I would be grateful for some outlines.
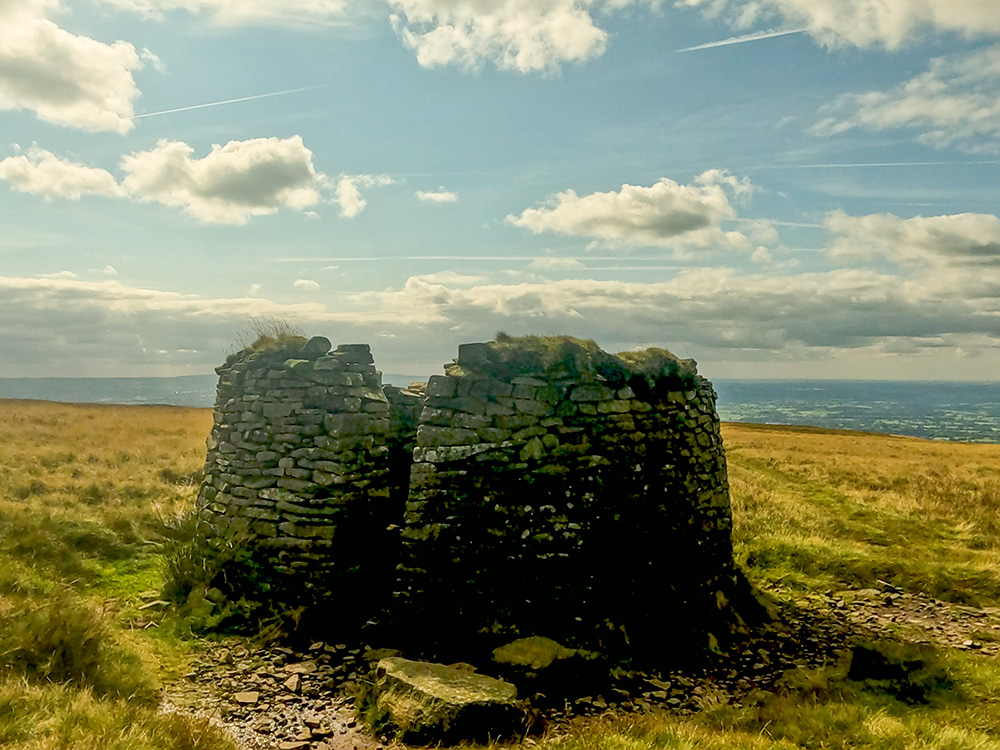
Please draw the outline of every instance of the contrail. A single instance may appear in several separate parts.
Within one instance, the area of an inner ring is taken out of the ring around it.
[[[308,257],[274,258],[272,262],[280,263],[299,262],[369,262],[374,261],[383,262],[387,260],[392,261],[446,261],[473,262],[502,262],[533,261],[539,259],[535,256],[463,256],[441,255],[412,255],[408,256],[376,257],[367,256],[357,257]],[[620,262],[628,260],[647,262],[666,259],[660,257],[616,256],[581,256],[580,260],[595,261],[616,261]]]
[[[751,168],[757,170],[791,170],[824,169],[878,168],[897,167],[955,166],[984,165],[993,165],[1000,164],[999,160],[968,160],[966,161],[934,161],[912,162],[873,162],[851,163],[829,163],[782,165],[761,165]]]
[[[238,98],[188,106],[136,115],[132,118],[134,120],[173,113],[199,109],[279,96],[307,91],[322,88],[322,86],[312,86],[276,92],[261,94]]]
[[[729,38],[718,41],[676,50],[676,52],[688,52],[727,46],[766,39],[807,32],[807,28],[797,28],[799,29],[781,30],[772,30],[753,33]]]

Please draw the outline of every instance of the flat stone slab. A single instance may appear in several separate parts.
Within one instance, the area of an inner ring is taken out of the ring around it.
[[[377,667],[376,708],[385,721],[398,731],[399,739],[410,742],[454,742],[464,740],[487,740],[509,736],[518,728],[521,716],[515,705],[517,691],[515,686],[504,681],[475,673],[465,668],[391,657],[380,660]]]

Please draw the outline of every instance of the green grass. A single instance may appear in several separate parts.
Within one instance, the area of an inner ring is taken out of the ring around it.
[[[189,638],[191,621],[138,608],[163,587],[166,569],[164,529],[191,510],[211,423],[210,411],[164,408],[83,406],[7,401],[0,406],[0,745],[18,750],[231,750],[227,740],[204,722],[156,710],[162,686],[184,672],[197,643]],[[906,591],[977,606],[1000,607],[1000,446],[951,444],[820,430],[724,425],[732,489],[735,552],[753,582],[779,601],[808,602],[820,594],[873,587],[886,580]],[[1000,669],[995,660],[976,653],[931,649],[929,658],[947,674],[949,685],[930,691],[928,704],[908,704],[880,686],[846,680],[846,661],[821,670],[800,670],[788,675],[780,691],[736,708],[707,701],[701,712],[687,716],[610,714],[556,727],[523,745],[546,750],[779,750],[847,748],[865,750],[1000,750]],[[138,619],[159,621],[160,627],[132,629]],[[977,640],[997,640],[997,633],[984,627]]]
[[[162,537],[163,521],[186,512],[192,504],[212,416],[204,410],[108,407],[0,401],[0,745],[18,750],[230,750],[230,740],[199,719],[160,713],[162,681],[180,673],[191,648],[175,636],[152,629],[133,632],[130,626],[146,593],[159,591],[163,584]]]
[[[751,580],[775,599],[803,603],[818,594],[875,587],[885,580],[912,594],[926,594],[957,603],[989,607],[1000,607],[1000,446],[953,444],[836,431],[724,424],[732,492],[735,553]],[[949,675],[952,685],[933,692],[927,705],[914,705],[897,699],[881,685],[846,680],[847,659],[827,669],[799,670],[788,675],[780,691],[743,707],[713,705],[692,716],[612,714],[552,729],[531,747],[560,750],[1000,750],[1000,668],[995,659],[974,653],[930,648],[931,659]],[[984,628],[978,640],[996,640],[998,633]]]
[[[790,596],[800,592],[872,587],[882,579],[912,593],[921,593],[962,604],[995,607],[1000,597],[1000,446],[968,445],[830,431],[727,425],[724,431],[731,478],[736,553],[751,579]]]

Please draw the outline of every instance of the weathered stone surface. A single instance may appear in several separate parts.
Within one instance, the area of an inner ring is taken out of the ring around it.
[[[515,706],[517,689],[509,683],[452,666],[407,660],[398,656],[380,660],[377,666],[376,707],[400,733],[400,739],[407,741],[428,742],[507,737],[518,726],[519,714]]]
[[[421,425],[417,430],[416,439],[419,446],[447,446],[470,445],[480,442],[476,432],[470,429],[443,427],[428,425]]]
[[[307,341],[300,352],[300,356],[309,359],[315,359],[330,352],[332,345],[328,338],[321,336],[314,336]]]

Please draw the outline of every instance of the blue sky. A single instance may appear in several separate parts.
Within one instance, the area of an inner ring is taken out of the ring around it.
[[[461,342],[490,339],[494,333],[568,333],[594,339],[610,351],[654,344],[697,359],[708,377],[801,377],[995,380],[1000,361],[1000,6],[988,0],[145,0],[0,0],[0,377],[209,373],[253,318],[282,317],[336,342],[368,342],[387,373],[436,373]]]

